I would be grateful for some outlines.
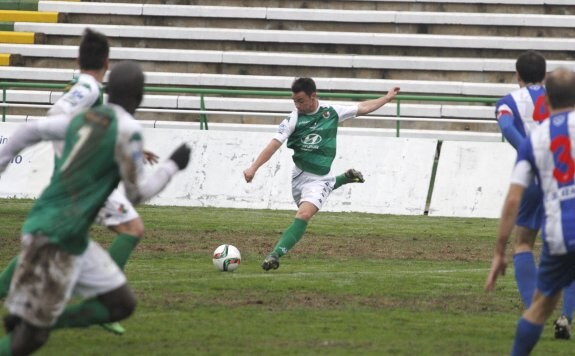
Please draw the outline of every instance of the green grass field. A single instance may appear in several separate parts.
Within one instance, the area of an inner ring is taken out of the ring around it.
[[[499,282],[497,292],[487,296],[482,289],[489,268],[497,226],[497,220],[477,219],[391,216],[343,213],[319,213],[312,222],[307,233],[293,251],[282,259],[280,269],[265,273],[259,265],[295,214],[290,211],[260,211],[248,210],[141,206],[139,210],[146,224],[146,236],[127,265],[126,272],[140,302],[136,313],[122,324],[128,329],[121,338],[108,333],[99,327],[54,332],[48,344],[37,355],[221,355],[226,354],[371,355],[504,355],[510,352],[516,321],[522,311],[511,268]],[[32,202],[17,200],[0,200],[0,263],[5,264],[18,251],[19,229]],[[243,259],[241,267],[234,274],[215,271],[211,261],[211,252],[222,243],[233,244],[241,250]],[[554,341],[550,321],[534,354],[571,355],[575,352],[574,341]],[[106,247],[114,236],[102,227],[94,227],[92,236]]]

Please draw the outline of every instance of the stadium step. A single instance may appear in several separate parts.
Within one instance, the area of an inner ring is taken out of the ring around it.
[[[44,34],[31,32],[20,32],[4,31],[0,31],[0,43],[26,44],[34,44],[45,43],[46,37]]]
[[[39,0],[0,0],[0,10],[15,10],[34,11],[38,11],[38,6]],[[59,0],[57,1],[80,2],[80,0]]]
[[[29,11],[7,10],[0,10],[0,22],[41,22],[58,23],[61,17],[61,14],[57,12],[47,12]]]
[[[22,60],[21,56],[17,55],[2,53],[0,53],[0,66],[14,66],[21,65],[22,61]]]

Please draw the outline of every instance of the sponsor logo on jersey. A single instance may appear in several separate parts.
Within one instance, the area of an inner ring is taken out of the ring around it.
[[[68,102],[72,105],[75,106],[79,104],[84,97],[83,93],[80,91],[76,89],[76,90],[71,91],[66,94],[65,95],[63,100]]]
[[[322,141],[322,137],[320,135],[313,133],[314,134],[310,134],[302,138],[302,143],[306,144],[307,145],[316,145],[318,144]]]
[[[552,122],[554,126],[561,126],[564,122],[566,118],[566,115],[557,115],[559,116],[555,116],[552,118]]]

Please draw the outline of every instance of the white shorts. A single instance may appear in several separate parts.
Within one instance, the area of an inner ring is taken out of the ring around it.
[[[37,327],[49,327],[53,325],[66,306],[73,294],[86,298],[91,298],[112,291],[126,284],[126,277],[106,251],[94,241],[90,241],[86,251],[80,255],[71,255],[61,250],[57,245],[49,243],[48,238],[40,236],[24,235],[22,239],[22,249],[14,275],[11,282],[10,291],[5,303],[10,313],[18,316]]]
[[[116,226],[135,219],[139,217],[138,213],[128,199],[116,189],[112,192],[99,212],[95,220],[98,224],[106,226]]]
[[[320,210],[327,198],[333,190],[335,183],[335,176],[330,173],[322,176],[303,171],[295,166],[292,172],[292,195],[294,200],[298,207],[303,201],[308,202],[313,204]]]

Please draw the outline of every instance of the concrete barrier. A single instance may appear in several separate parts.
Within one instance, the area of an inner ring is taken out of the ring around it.
[[[48,183],[52,173],[53,165],[53,151],[50,143],[44,142],[23,151],[18,156],[14,158],[6,171],[0,175],[0,197],[5,198],[36,198]],[[21,124],[11,123],[2,123],[0,126],[0,148],[7,142],[14,131]]]
[[[262,209],[295,209],[291,194],[291,151],[284,145],[258,173],[252,183],[246,184],[243,178],[243,170],[248,167],[273,136],[272,132],[249,131],[243,130],[223,130],[195,131],[176,129],[144,128],[145,148],[159,154],[164,160],[182,142],[188,142],[193,149],[189,169],[176,177],[167,189],[151,201],[152,204],[167,205],[224,207]],[[333,192],[325,207],[325,211],[350,211],[385,214],[420,215],[424,212],[437,140],[429,139],[390,138],[364,135],[353,135],[348,133],[340,136],[337,156],[333,166],[334,173],[341,173],[352,167],[363,171],[367,183],[347,185]],[[19,163],[13,163],[0,178],[0,197],[34,198],[48,182],[51,173],[52,153],[50,144],[41,144],[23,153]],[[5,142],[18,124],[3,122],[0,126],[0,145]],[[148,175],[155,168],[148,167]]]
[[[246,125],[213,125],[210,131],[202,131],[195,127],[190,131],[189,124],[173,123],[162,126],[147,122],[144,128],[145,147],[166,159],[181,142],[188,142],[193,149],[189,169],[176,177],[170,186],[150,203],[159,205],[200,206],[257,209],[295,209],[291,194],[291,151],[284,146],[258,172],[253,182],[247,185],[243,178],[243,170],[248,167],[274,134],[269,128],[251,129]],[[426,138],[406,138],[384,137],[371,131],[342,128],[338,141],[338,152],[332,168],[334,173],[340,173],[351,167],[363,171],[366,183],[346,185],[333,192],[324,207],[324,211],[349,211],[381,214],[420,215],[424,214],[436,148],[437,140]],[[497,218],[507,189],[516,151],[507,143],[489,142],[443,142],[429,212],[433,216],[480,217]],[[52,151],[50,143],[44,143],[25,151],[0,177],[0,197],[35,198],[47,184],[52,171]],[[0,123],[0,148],[8,139],[19,123]],[[147,167],[147,175],[154,167]]]
[[[505,195],[509,186],[509,181],[516,154],[514,149],[508,143],[462,142],[443,142],[434,185],[429,211],[429,215],[436,216],[481,217],[498,218],[500,215]]]

